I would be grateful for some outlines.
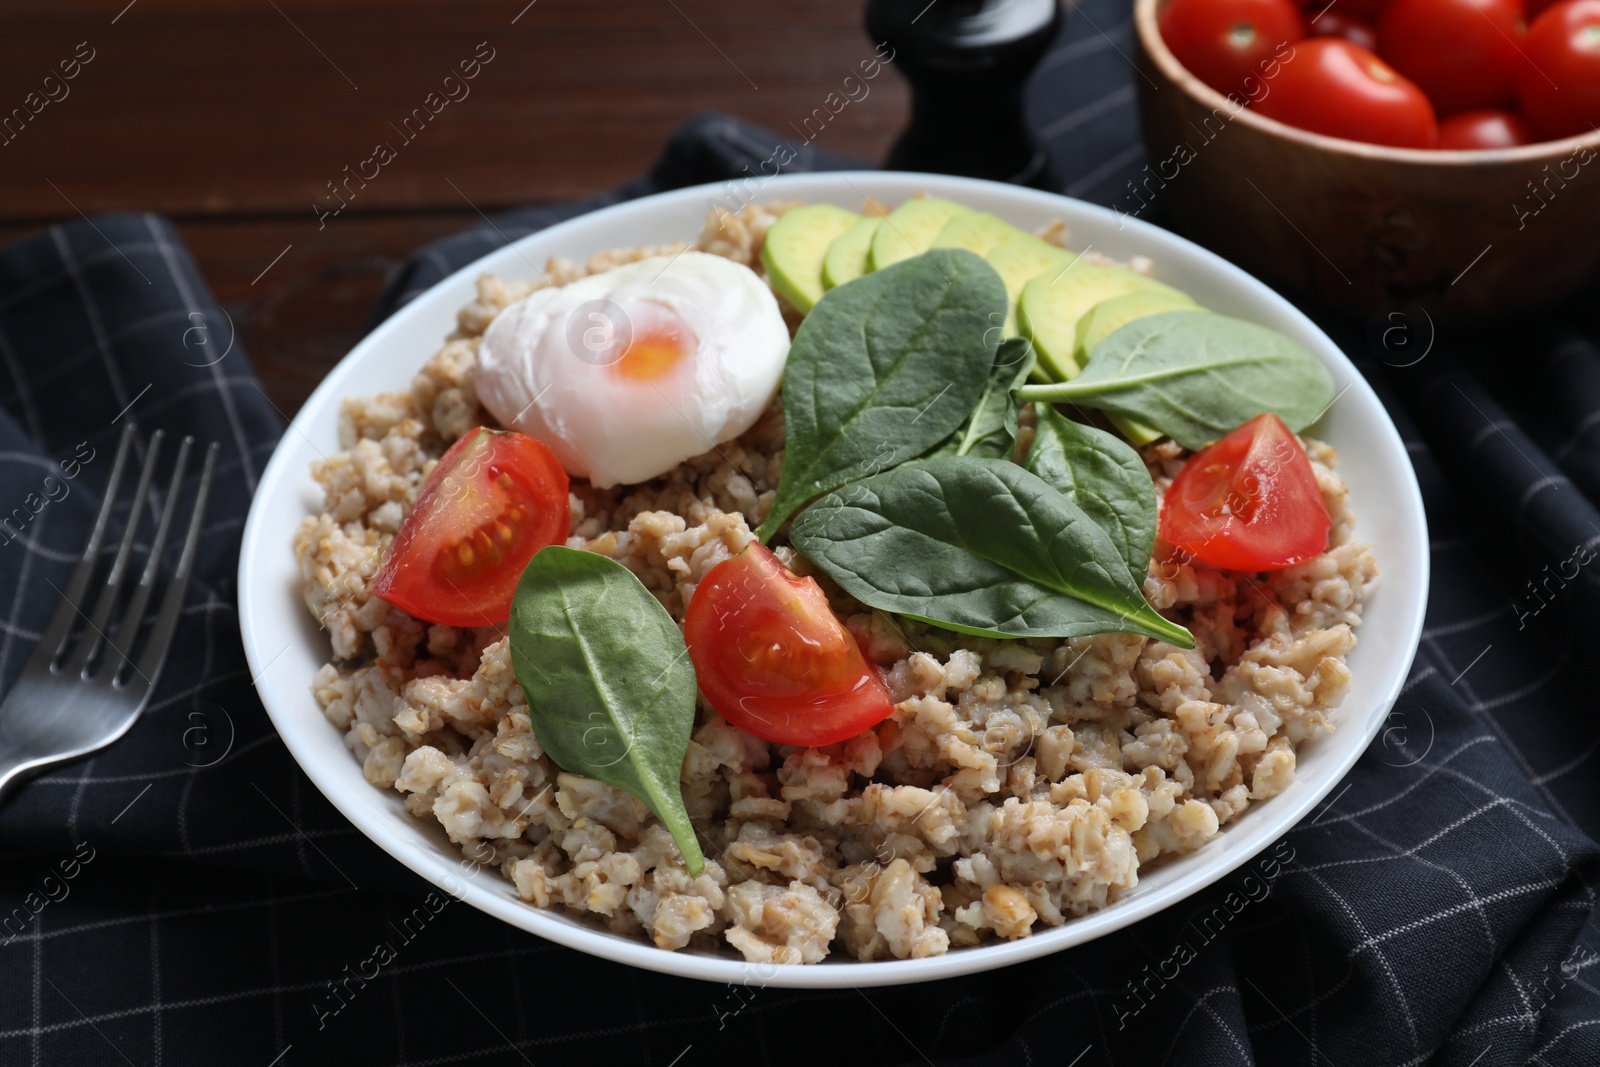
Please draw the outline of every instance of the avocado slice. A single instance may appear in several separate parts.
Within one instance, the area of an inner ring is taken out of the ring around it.
[[[1030,238],[1029,234],[990,213],[973,211],[969,213],[957,215],[949,220],[934,241],[932,247],[949,247],[964,248],[982,256],[998,246],[1015,240]]]
[[[820,203],[790,209],[778,218],[767,231],[761,254],[761,260],[772,287],[800,312],[807,313],[821,298],[825,288],[822,277],[824,257],[835,240],[861,220],[861,215],[830,204]]]
[[[837,237],[828,248],[823,261],[822,280],[825,288],[831,289],[863,276],[868,271],[867,262],[873,238],[882,221],[882,217],[866,217],[859,220]]]
[[[1117,330],[1139,318],[1167,311],[1197,309],[1198,305],[1186,293],[1157,283],[1158,288],[1143,289],[1103,301],[1078,320],[1075,358],[1078,369],[1084,367],[1095,347]],[[1136,447],[1148,444],[1163,436],[1160,430],[1126,416],[1107,413],[1109,420]]]
[[[906,201],[884,218],[873,238],[868,261],[869,269],[874,271],[926,251],[951,219],[970,210],[952,201],[934,198],[914,198]]]
[[[1167,311],[1200,309],[1198,304],[1185,292],[1155,282],[1158,288],[1145,288],[1104,300],[1096,304],[1077,321],[1074,359],[1078,370],[1086,366],[1090,354],[1097,345],[1118,329],[1139,318]]]
[[[1161,430],[1139,421],[1122,415],[1106,413],[1106,417],[1121,434],[1136,448],[1145,446],[1164,436]]]
[[[1180,295],[1177,290],[1125,268],[1090,263],[1080,260],[1067,269],[1035,277],[1025,285],[1017,303],[1018,331],[1033,341],[1039,361],[1037,370],[1048,381],[1063,381],[1074,377],[1081,368],[1076,356],[1079,320],[1100,302],[1135,292],[1156,289]]]
[[[1007,292],[1008,307],[1003,336],[1009,338],[1018,335],[1018,300],[1025,286],[1032,278],[1044,274],[1054,277],[1076,260],[1076,255],[1031,235],[1025,235],[994,247],[984,257],[1000,276]]]

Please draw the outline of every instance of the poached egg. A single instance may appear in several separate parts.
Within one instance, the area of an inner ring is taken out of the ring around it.
[[[533,436],[551,448],[569,473],[601,488],[650,480],[748,430],[768,405],[779,387],[790,344],[789,332],[770,288],[753,270],[722,256],[689,250],[678,255],[649,257],[557,287],[539,289],[498,313],[480,341],[477,389],[480,401],[503,426]]]

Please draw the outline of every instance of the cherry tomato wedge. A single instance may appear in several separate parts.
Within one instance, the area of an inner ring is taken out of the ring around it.
[[[1261,78],[1283,45],[1305,37],[1304,19],[1291,0],[1172,0],[1160,17],[1159,28],[1162,39],[1180,63],[1208,86],[1224,94],[1244,91],[1247,77]]]
[[[1373,26],[1334,8],[1326,8],[1309,22],[1310,35],[1342,38],[1371,51],[1377,51],[1377,34]]]
[[[1431,148],[1436,144],[1438,132],[1434,108],[1420,89],[1369,51],[1341,38],[1323,37],[1296,43],[1293,55],[1283,61],[1271,89],[1256,105],[1256,110],[1280,122],[1329,136],[1400,147]]]
[[[890,696],[876,669],[868,663],[848,630],[836,618],[816,581],[796,576],[769,550],[754,541],[738,554],[714,567],[696,589],[685,616],[685,637],[700,689],[711,706],[729,723],[772,742],[817,747],[847,739],[887,718],[894,711]]]
[[[1451,116],[1440,123],[1438,149],[1469,150],[1507,148],[1535,143],[1539,138],[1526,119],[1514,112],[1497,110],[1468,111]]]
[[[444,455],[423,484],[414,507],[403,521],[371,590],[372,594],[424,621],[466,627],[505,623],[516,587],[528,560],[540,549],[566,540],[570,524],[568,477],[549,447],[530,436],[478,427],[460,438]]]
[[[1528,61],[1517,69],[1517,89],[1522,108],[1534,125],[1547,137],[1558,138],[1586,132],[1600,126],[1600,0],[1568,0],[1546,10],[1531,24],[1524,47]]]
[[[1314,472],[1301,444],[1276,415],[1265,412],[1190,458],[1166,492],[1159,525],[1161,537],[1197,560],[1219,568],[1251,572],[1281,569],[1315,556],[1326,550],[1331,523]]]
[[[1522,60],[1519,48],[1526,33],[1521,0],[1391,0],[1378,24],[1378,53],[1397,71],[1423,89],[1441,115],[1466,110],[1509,107],[1515,101],[1515,79]]]

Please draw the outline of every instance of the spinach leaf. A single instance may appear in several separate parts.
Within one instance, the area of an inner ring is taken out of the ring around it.
[[[1158,518],[1157,499],[1152,478],[1137,452],[1114,434],[1067,419],[1049,405],[1036,405],[1037,421],[1035,436],[1024,460],[1024,467],[1060,491],[1101,527],[1115,544],[1136,586],[1143,586],[1153,548]]]
[[[916,618],[955,631],[989,637],[1077,636],[1112,631],[1143,633],[1188,648],[1195,642],[1186,629],[1158,615],[1143,597],[1115,543],[1076,503],[1035,475],[1009,461],[963,456],[939,456],[909,463],[830,493],[800,514],[789,527],[793,544],[851,595],[870,607]]]
[[[790,351],[782,385],[787,437],[784,465],[770,513],[756,534],[765,543],[807,500],[862,477],[925,454],[962,424],[982,395],[998,342],[1007,307],[1006,291],[997,274],[980,257],[962,249],[936,249],[845,284],[827,293],[801,324]]]
[[[995,354],[988,379],[978,402],[967,421],[936,450],[936,454],[972,455],[988,458],[1011,458],[1014,452],[1018,429],[1016,404],[1010,393],[1026,382],[1036,363],[1036,356],[1031,342],[1017,336],[1002,342]]]
[[[539,744],[561,768],[622,788],[645,803],[671,833],[692,875],[699,875],[705,864],[681,795],[680,775],[695,716],[696,679],[679,626],[632,572],[608,556],[553,545],[537,552],[519,580],[510,615],[510,646],[514,668],[527,699],[530,718]]]
[[[1189,449],[1198,449],[1266,410],[1276,413],[1292,430],[1299,431],[1317,419],[1335,399],[1333,376],[1305,348],[1267,327],[1203,311],[1173,311],[1139,318],[1112,333],[1094,348],[1082,373],[1067,382],[1020,387],[1016,395],[1024,400],[1077,403],[1150,424]]]

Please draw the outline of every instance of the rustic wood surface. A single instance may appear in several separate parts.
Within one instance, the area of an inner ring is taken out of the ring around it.
[[[870,51],[857,0],[794,0],[782,5],[720,0],[467,0],[447,5],[369,0],[112,0],[92,3],[57,2],[0,14],[0,116],[27,103],[38,113],[0,129],[0,242],[49,224],[106,211],[151,210],[173,217],[276,404],[290,414],[361,333],[386,273],[416,247],[508,207],[573,198],[610,187],[649,167],[672,128],[699,111],[716,108],[781,130],[804,119]],[[881,160],[908,113],[906,85],[890,72],[835,117],[815,142],[819,147]],[[338,206],[328,189],[370,159],[381,141],[396,154],[320,229],[314,205]],[[466,82],[459,64],[488,56]],[[403,127],[416,108],[429,119]]]

